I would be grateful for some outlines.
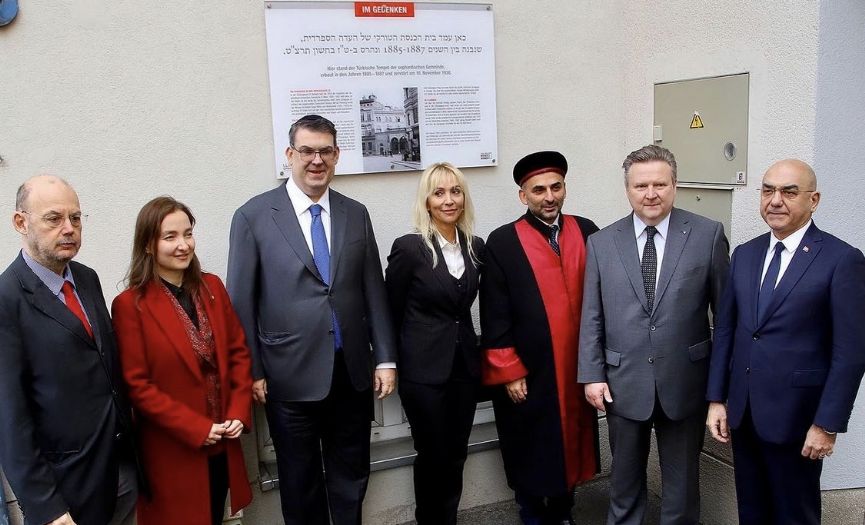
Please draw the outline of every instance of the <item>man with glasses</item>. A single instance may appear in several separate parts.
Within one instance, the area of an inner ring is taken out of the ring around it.
[[[339,156],[334,123],[318,115],[308,115],[295,122],[289,130],[290,145],[286,152],[292,176],[285,184],[253,198],[236,211],[231,226],[227,286],[242,323],[253,358],[253,395],[265,408],[277,458],[283,517],[287,525],[360,524],[370,465],[369,441],[373,389],[381,400],[394,390],[396,349],[377,246],[368,212],[363,205],[329,188]]]
[[[132,522],[137,492],[129,423],[131,414],[122,387],[111,323],[98,277],[92,269],[73,261],[81,244],[82,216],[76,192],[63,179],[44,175],[31,178],[18,188],[13,224],[23,240],[21,253],[0,277],[0,458],[0,462],[28,523],[57,525],[116,524]]]
[[[738,247],[733,254],[729,282],[717,318],[707,397],[711,403],[706,423],[713,437],[724,444],[732,439],[739,517],[742,525],[772,523],[819,524],[821,516],[820,480],[823,458],[831,457],[838,432],[845,432],[865,366],[865,258],[860,250],[817,228],[812,219],[820,200],[815,173],[807,163],[793,159],[779,161],[769,168],[762,179],[760,212],[771,231]]]

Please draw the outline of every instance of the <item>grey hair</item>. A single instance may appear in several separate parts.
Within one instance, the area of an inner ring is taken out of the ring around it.
[[[624,172],[624,180],[626,187],[628,183],[628,176],[631,166],[636,163],[645,163],[655,161],[659,161],[667,163],[671,167],[672,173],[672,182],[675,184],[677,180],[677,165],[675,157],[671,151],[663,147],[651,144],[643,147],[629,153],[622,165]]]

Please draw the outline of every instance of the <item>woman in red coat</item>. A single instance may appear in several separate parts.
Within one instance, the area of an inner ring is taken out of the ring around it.
[[[230,486],[232,514],[249,504],[252,498],[239,439],[243,430],[251,425],[251,386],[250,357],[241,327],[220,278],[201,272],[192,231],[195,220],[189,208],[169,197],[159,197],[148,202],[138,214],[126,290],[115,299],[112,306],[113,322],[119,347],[122,368],[136,416],[143,467],[150,482],[151,497],[142,496],[138,504],[138,524],[212,525],[221,523],[227,492]]]

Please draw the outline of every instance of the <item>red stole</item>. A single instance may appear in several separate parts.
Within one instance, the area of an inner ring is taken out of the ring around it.
[[[562,228],[558,237],[561,256],[556,255],[549,243],[548,238],[525,220],[518,221],[515,225],[516,233],[528,259],[540,292],[548,320],[555,367],[568,487],[591,478],[595,475],[593,419],[596,415],[585,400],[583,386],[576,382],[580,324],[586,254],[585,241],[575,217],[562,215]]]

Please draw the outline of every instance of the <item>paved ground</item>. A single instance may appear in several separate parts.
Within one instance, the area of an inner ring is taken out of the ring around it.
[[[577,489],[573,514],[575,522],[579,525],[601,525],[605,524],[608,500],[609,484],[609,478],[601,478],[586,484]],[[478,507],[460,512],[458,523],[462,525],[520,525],[518,514],[518,508],[515,502],[512,500],[505,502]],[[659,499],[650,494],[646,525],[655,525],[659,524]]]

